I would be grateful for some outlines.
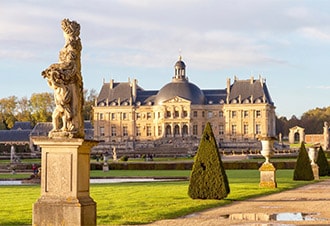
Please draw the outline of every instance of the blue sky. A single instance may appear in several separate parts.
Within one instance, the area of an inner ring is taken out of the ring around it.
[[[64,43],[60,22],[64,18],[75,20],[81,25],[81,37],[83,46],[82,59],[82,70],[85,88],[99,91],[104,80],[127,81],[128,77],[137,79],[140,86],[148,90],[157,90],[170,81],[174,73],[174,65],[178,58],[180,51],[187,68],[187,75],[190,81],[202,89],[225,88],[227,78],[249,79],[253,75],[256,79],[260,75],[265,79],[276,107],[277,116],[285,116],[289,118],[293,115],[300,117],[306,110],[330,106],[330,1],[322,0],[183,0],[179,1],[169,0],[95,0],[91,1],[65,0],[12,0],[0,2],[0,98],[14,95],[18,97],[30,97],[32,93],[51,92],[40,72],[58,60],[58,53]]]

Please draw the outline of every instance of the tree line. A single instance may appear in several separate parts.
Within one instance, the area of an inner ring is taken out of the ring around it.
[[[24,122],[26,121],[31,122],[32,127],[38,122],[52,122],[52,113],[55,107],[53,93],[45,92],[43,93],[33,93],[30,98],[25,97],[19,98],[15,96],[11,96],[4,98],[0,99],[0,129],[3,130],[7,129],[11,129],[16,121]],[[84,98],[83,115],[85,120],[92,120],[92,106],[94,102],[97,97],[97,92],[93,89],[89,90],[84,90]]]
[[[282,117],[276,118],[276,126],[277,134],[282,133],[283,136],[288,136],[289,130],[291,128],[295,126],[299,126],[305,128],[305,133],[308,134],[322,134],[323,130],[324,122],[329,122],[330,124],[330,106],[328,107],[311,109],[304,113],[303,114],[300,119],[298,118],[294,115],[289,119],[285,118],[287,117]]]

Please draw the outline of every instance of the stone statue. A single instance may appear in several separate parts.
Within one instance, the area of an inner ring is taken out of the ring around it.
[[[54,90],[55,110],[53,111],[52,118],[53,129],[49,133],[50,138],[60,137],[79,138],[84,138],[84,123],[82,111],[83,111],[83,82],[81,72],[81,64],[80,59],[82,47],[80,37],[80,25],[75,21],[71,21],[68,19],[64,19],[61,24],[65,40],[65,46],[60,50],[59,57],[59,62],[52,64],[42,72],[42,76],[47,79],[48,85]]]

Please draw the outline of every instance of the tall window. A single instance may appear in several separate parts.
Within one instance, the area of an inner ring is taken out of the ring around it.
[[[138,126],[136,128],[136,136],[141,136],[141,128],[142,127]]]
[[[198,115],[197,111],[193,111],[193,117],[197,117]]]
[[[171,126],[169,125],[167,125],[165,131],[166,137],[169,136],[171,136],[172,132],[171,134]]]
[[[171,117],[171,112],[170,111],[166,111],[166,117],[169,118]]]
[[[245,135],[248,134],[249,130],[248,132],[248,124],[244,124],[243,128],[243,132]]]
[[[208,111],[207,113],[207,117],[210,118],[214,117],[213,116],[213,112],[212,111]]]
[[[180,135],[180,130],[179,125],[175,125],[174,128],[174,136],[176,136]]]
[[[232,118],[235,118],[237,116],[237,112],[236,111],[232,111],[231,114]]]
[[[111,127],[111,136],[116,136],[116,127],[117,126],[113,125]]]
[[[188,113],[185,109],[183,112],[183,117],[187,117],[188,115]]]
[[[232,135],[236,135],[237,131],[237,129],[236,125],[232,125],[232,132],[231,130],[232,134]]]
[[[224,115],[223,111],[219,111],[219,116],[221,119]]]
[[[193,135],[198,135],[198,125],[193,125]]]
[[[151,119],[151,112],[147,112],[147,119]]]
[[[179,112],[180,111],[176,110],[174,112],[174,117],[177,118],[179,117]]]
[[[219,125],[219,135],[223,135],[224,133],[224,125]]]
[[[127,126],[123,126],[123,136],[128,136],[128,127]]]
[[[249,115],[247,110],[246,109],[243,113],[243,117],[245,118],[249,117],[247,116]]]
[[[187,125],[183,125],[182,130],[182,135],[186,136],[187,134],[188,136],[188,126]]]
[[[256,124],[256,134],[261,134],[261,125],[260,124]]]
[[[100,128],[100,136],[105,136],[104,127],[102,125]]]
[[[128,118],[128,114],[127,113],[123,113],[122,116],[123,120],[127,120]]]
[[[99,115],[99,119],[102,120],[104,120],[104,116],[103,113],[100,113]]]
[[[152,135],[151,126],[149,125],[148,124],[146,128],[147,130],[147,136],[151,136]]]
[[[136,119],[140,119],[141,118],[141,114],[137,112],[136,115]]]
[[[262,111],[258,110],[256,112],[256,117],[259,118],[261,117],[261,112]]]
[[[161,136],[162,134],[162,126],[158,126],[158,136]]]
[[[116,118],[116,114],[115,113],[111,113],[111,120],[115,120]]]

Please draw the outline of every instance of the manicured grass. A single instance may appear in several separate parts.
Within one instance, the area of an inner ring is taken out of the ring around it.
[[[104,172],[100,170],[93,170],[89,173],[91,177],[189,177],[190,173],[190,170],[110,170],[106,172]]]
[[[259,181],[259,170],[227,170],[231,192],[227,198],[223,200],[193,200],[188,197],[187,193],[189,181],[172,182],[132,183],[110,184],[92,184],[90,193],[92,198],[97,202],[97,225],[143,224],[153,222],[161,219],[174,218],[213,207],[219,206],[230,203],[236,200],[242,200],[250,197],[277,192],[314,182],[292,181],[293,170],[278,170],[277,175],[278,189],[262,189],[258,187]],[[32,205],[40,196],[40,186],[0,186],[0,192],[2,201],[0,204],[0,225],[24,225],[32,223]],[[181,175],[186,175],[189,171],[185,172],[177,172]],[[130,176],[134,173],[129,172]]]
[[[0,175],[0,179],[26,179],[30,178],[31,174],[32,176],[32,171],[29,175],[29,173],[19,173],[15,174],[7,173],[1,173]]]

